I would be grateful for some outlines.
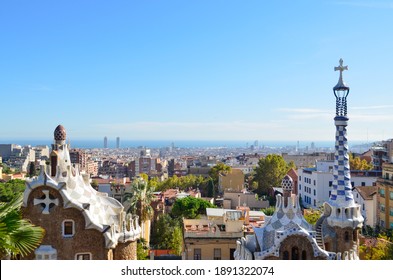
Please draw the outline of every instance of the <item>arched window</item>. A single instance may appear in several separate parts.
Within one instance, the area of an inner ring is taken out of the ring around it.
[[[345,241],[345,242],[349,242],[349,234],[347,230],[344,235]]]
[[[292,250],[292,260],[298,260],[299,258],[299,249],[297,247],[293,247]]]
[[[284,251],[283,255],[283,259],[285,260],[289,260],[289,252],[288,251]]]
[[[52,177],[56,176],[57,168],[57,164],[58,158],[56,153],[52,153],[51,156],[51,175]]]
[[[302,260],[307,260],[307,253],[304,249],[302,252]]]

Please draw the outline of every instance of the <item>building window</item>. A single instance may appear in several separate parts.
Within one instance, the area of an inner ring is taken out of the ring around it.
[[[40,247],[35,250],[36,261],[37,260],[56,260],[57,258],[57,250],[55,249],[50,245],[41,245]]]
[[[332,181],[329,181],[329,187],[331,187],[333,183]]]
[[[390,195],[390,200],[393,200],[393,192],[391,190]]]
[[[232,249],[231,247],[230,252],[230,260],[235,260],[234,255],[234,254],[236,250],[237,249]]]
[[[314,188],[314,196],[316,196],[316,190]]]
[[[316,180],[313,180],[313,184],[315,187],[316,183]]]
[[[201,249],[199,248],[197,249],[196,247],[194,250],[194,260],[201,260]]]
[[[292,260],[298,260],[299,258],[299,251],[297,247],[293,247],[292,250]]]
[[[384,204],[380,204],[380,210],[381,212],[385,212],[385,205]]]
[[[354,186],[354,182],[351,182],[352,189]]]
[[[384,189],[380,189],[380,193],[379,191],[381,197],[385,197],[385,190]]]
[[[221,260],[221,249],[219,248],[215,248],[214,251],[214,260]]]
[[[289,260],[289,252],[288,251],[284,251],[283,255],[283,259],[285,260]]]
[[[316,200],[315,199],[313,200],[314,204],[313,202],[315,208],[316,206]]]
[[[344,235],[345,235],[344,238],[345,238],[345,242],[349,242],[349,233],[346,231]]]
[[[301,181],[302,177],[300,175],[299,177],[299,181]]]
[[[90,253],[78,253],[77,255],[76,253],[75,259],[78,260],[91,260],[92,258],[92,254]]]
[[[299,190],[301,190],[301,184],[299,184]]]
[[[62,224],[62,229],[63,237],[70,237],[74,236],[75,232],[74,225],[75,224],[73,220],[64,220]]]
[[[353,241],[356,242],[357,242],[358,237],[358,233],[357,230],[354,230],[353,233]]]
[[[393,216],[393,208],[391,206],[390,209],[390,216]]]
[[[361,182],[361,186],[365,186],[366,185],[365,182]]]
[[[302,260],[307,260],[307,254],[305,250],[303,250],[302,253]]]
[[[391,222],[390,225],[390,229],[393,229],[393,222]]]

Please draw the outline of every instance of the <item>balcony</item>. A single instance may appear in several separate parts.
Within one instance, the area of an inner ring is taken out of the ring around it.
[[[392,186],[393,188],[393,180],[389,179],[379,178],[377,179],[377,183],[385,185],[388,185],[389,187]]]
[[[184,238],[214,238],[218,239],[223,238],[240,238],[244,236],[243,231],[237,232],[228,232],[220,230],[219,228],[215,226],[211,226],[211,227],[204,225],[206,226],[200,226],[196,227],[186,226],[184,230]]]

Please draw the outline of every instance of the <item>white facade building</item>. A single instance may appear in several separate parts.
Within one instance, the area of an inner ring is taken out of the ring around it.
[[[298,192],[302,202],[305,207],[317,209],[322,206],[324,202],[328,201],[331,193],[334,179],[333,174],[334,161],[318,161],[315,168],[302,168],[298,169],[298,174],[299,178],[298,183]],[[368,176],[351,173],[351,181],[352,187],[367,186],[374,186],[378,176]]]
[[[378,186],[366,186],[364,187],[357,187],[353,190],[354,198],[355,202],[361,206],[361,212],[364,219],[365,224],[371,227],[375,227],[377,224],[377,213],[378,215],[377,206],[377,198]]]

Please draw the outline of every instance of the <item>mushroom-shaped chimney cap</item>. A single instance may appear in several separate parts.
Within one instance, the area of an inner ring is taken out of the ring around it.
[[[285,175],[282,181],[281,185],[284,191],[292,191],[293,187],[293,180],[289,175]]]
[[[57,141],[65,141],[66,139],[66,132],[65,128],[61,125],[58,125],[54,131],[54,139]]]

